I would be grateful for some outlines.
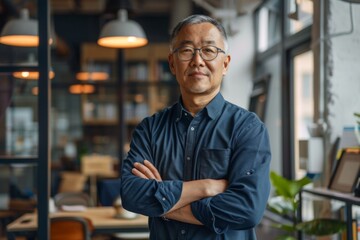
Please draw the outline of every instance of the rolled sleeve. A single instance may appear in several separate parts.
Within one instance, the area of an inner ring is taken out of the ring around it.
[[[179,199],[181,194],[182,188],[182,182],[180,181],[166,181],[162,182],[158,182],[158,186],[156,191],[155,193],[155,197],[158,201],[162,207],[162,214],[169,211],[175,204]]]
[[[122,178],[122,182],[121,195],[123,206],[127,210],[145,215],[152,217],[158,217],[162,215],[171,209],[176,203],[179,199],[181,194],[182,188],[182,181],[169,181],[159,182],[155,180],[149,180],[136,177],[129,176]]]
[[[270,188],[269,173],[271,155],[267,131],[261,122],[257,122],[249,126],[250,131],[244,131],[239,136],[239,140],[236,145],[238,147],[233,151],[228,176],[229,185],[226,191],[211,198],[201,200],[191,204],[193,215],[207,227],[216,233],[223,233],[230,229],[235,230],[242,230],[252,228],[259,223],[263,215],[269,195]]]
[[[153,162],[151,136],[147,120],[145,120],[135,129],[132,142],[131,143],[131,150],[123,163],[121,180],[122,184],[121,189],[121,195],[123,207],[128,210],[134,212],[153,217],[158,217],[170,210],[180,198],[182,189],[182,181],[176,180],[160,181],[144,179],[136,176],[132,174],[132,169],[135,162],[142,162],[146,159]]]
[[[221,234],[225,232],[226,232],[227,228],[223,229],[217,227],[215,222],[216,218],[213,212],[212,212],[210,204],[211,198],[207,198],[192,203],[191,206],[192,211],[195,218],[196,218],[208,228],[217,234]]]

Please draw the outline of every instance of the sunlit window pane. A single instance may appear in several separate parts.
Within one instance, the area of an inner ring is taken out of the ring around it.
[[[294,57],[294,77],[293,75],[294,83],[294,129],[295,155],[296,177],[301,177],[304,172],[300,167],[300,163],[299,144],[300,141],[308,140],[310,137],[308,126],[313,122],[314,112],[314,106],[313,83],[313,54],[310,50]]]
[[[280,6],[279,1],[269,1],[269,3],[264,5],[257,13],[258,27],[258,52],[262,52],[273,46],[280,41],[280,32],[281,28],[280,19],[280,10],[281,10]]]
[[[290,35],[300,31],[313,23],[313,1],[309,0],[288,0],[288,17],[287,19],[289,28],[287,33]]]

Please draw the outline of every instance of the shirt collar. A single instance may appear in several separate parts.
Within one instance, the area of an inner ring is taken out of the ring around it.
[[[220,111],[225,103],[225,101],[221,93],[218,93],[209,103],[205,108],[208,116],[212,119],[214,119],[219,115]],[[180,97],[177,105],[176,112],[176,121],[179,121],[181,118],[184,111],[187,112],[182,103],[181,96]]]
[[[225,100],[220,92],[209,102],[209,103],[205,108],[207,111],[208,116],[212,119],[213,119],[217,118],[220,113],[221,110],[225,103]]]

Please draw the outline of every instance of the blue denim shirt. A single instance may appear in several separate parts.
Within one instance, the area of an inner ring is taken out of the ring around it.
[[[135,129],[127,158],[124,160],[122,172],[122,185],[121,194],[123,205],[127,210],[149,216],[150,239],[170,240],[175,239],[206,240],[211,239],[256,239],[254,228],[261,220],[268,199],[270,187],[269,174],[269,168],[271,156],[268,134],[264,125],[255,114],[228,102],[219,93],[205,108],[193,117],[182,107],[181,101],[170,107],[150,117],[144,119]],[[183,181],[195,180],[204,178],[221,179],[228,179],[228,187],[225,192],[212,197],[202,199],[191,204],[191,208],[194,215],[204,226],[194,225],[172,220],[166,221],[160,217],[174,206],[181,194]],[[163,181],[147,180],[134,176],[131,172],[134,162],[142,162],[146,159],[151,161],[159,171]]]

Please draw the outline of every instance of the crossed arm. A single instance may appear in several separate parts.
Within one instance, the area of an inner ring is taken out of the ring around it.
[[[188,223],[200,225],[204,225],[200,221],[196,219],[192,213],[190,205],[192,202],[197,201],[203,198],[210,197],[214,196],[225,191],[227,186],[227,181],[223,179],[218,180],[210,179],[203,179],[197,180],[184,182],[180,198],[178,202],[163,216],[167,218]],[[132,174],[138,177],[150,180],[154,179],[158,181],[163,181],[158,171],[152,163],[145,159],[143,164],[136,162],[132,170]]]

